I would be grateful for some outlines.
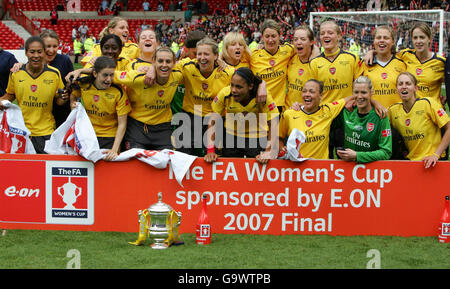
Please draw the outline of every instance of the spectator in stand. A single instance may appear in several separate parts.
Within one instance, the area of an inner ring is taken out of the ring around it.
[[[150,11],[150,3],[146,0],[143,2],[142,1],[142,5],[143,11]]]
[[[95,44],[95,39],[92,33],[93,32],[89,32],[89,38],[88,36],[84,42],[84,48],[86,53],[88,53],[92,51],[93,47]]]
[[[120,0],[122,4],[122,9],[123,11],[127,11],[128,5],[128,0]]]
[[[83,43],[86,40],[88,31],[89,31],[89,27],[87,25],[85,21],[84,21],[81,23],[83,24],[78,27],[78,31],[80,35],[80,37]]]
[[[207,0],[202,0],[201,7],[201,15],[207,15],[209,11],[209,8]]]
[[[102,11],[107,11],[105,10],[109,8],[109,1],[106,0],[102,0],[101,3],[101,7]]]
[[[58,19],[58,13],[56,7],[50,12],[51,24],[52,25],[57,25]]]
[[[69,42],[66,41],[63,46],[62,51],[61,51],[63,55],[65,55],[69,56],[71,54],[72,48]]]
[[[82,55],[83,45],[83,44],[79,35],[77,33],[77,35],[73,43],[74,54],[75,56],[74,63],[78,63],[78,60],[81,55]]]
[[[171,0],[168,7],[168,11],[175,11],[176,10],[175,5],[173,0]]]
[[[76,25],[74,25],[72,31],[72,40],[73,42],[76,38],[78,34],[78,30]]]
[[[112,13],[114,16],[118,16],[120,13],[121,9],[120,2],[118,2],[116,1],[113,5],[112,9]]]
[[[164,11],[164,4],[160,1],[159,0],[157,7],[157,11],[162,12]]]

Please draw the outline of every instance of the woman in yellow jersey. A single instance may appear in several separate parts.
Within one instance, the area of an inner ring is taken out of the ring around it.
[[[220,135],[216,135],[218,124],[220,131],[222,128],[221,116],[225,116],[225,133],[223,155],[225,157],[248,157],[255,158],[262,163],[266,163],[271,159],[276,159],[278,152],[277,146],[278,139],[270,134],[273,132],[277,133],[279,112],[269,92],[265,103],[256,103],[257,89],[262,80],[246,67],[241,67],[236,70],[233,75],[231,81],[231,85],[222,89],[212,103],[212,107],[215,113],[211,115],[208,131],[208,149],[204,159],[208,162],[213,162],[218,159],[218,155],[215,150],[216,144],[220,144]]]
[[[121,52],[120,57],[128,58],[130,60],[137,58],[139,55],[139,50],[138,45],[128,40],[129,34],[129,28],[128,23],[125,18],[119,17],[113,17],[109,22],[107,26],[100,32],[99,37],[101,39],[105,36],[111,34],[117,35],[121,40],[123,46],[123,50]],[[84,67],[89,61],[92,65],[95,61],[95,58],[102,55],[101,50],[99,45],[94,45],[93,50],[80,61]]]
[[[425,168],[434,167],[439,159],[445,156],[445,152],[450,142],[450,119],[445,111],[440,104],[433,98],[419,98],[415,95],[418,90],[417,81],[414,75],[408,72],[403,72],[398,76],[397,83],[397,90],[402,102],[392,105],[389,109],[389,117],[392,127],[396,129],[402,137],[409,152],[407,158],[411,160],[424,161]],[[441,128],[445,131],[442,137]]]
[[[102,38],[100,44],[101,48],[102,56],[106,56],[114,60],[116,64],[116,71],[126,71],[127,68],[130,62],[128,58],[121,57],[119,56],[122,50],[122,43],[117,35],[109,34]],[[84,67],[69,73],[66,77],[66,81],[70,83],[73,79],[77,79],[81,74],[88,74],[92,73],[94,65],[89,62]]]
[[[279,144],[280,152],[287,151],[284,142],[289,136],[293,129],[296,128],[304,133],[306,137],[305,143],[301,143],[299,152],[303,158],[328,159],[329,155],[330,128],[333,121],[340,113],[345,106],[346,103],[354,99],[354,96],[349,96],[326,104],[322,104],[323,83],[315,79],[311,79],[305,82],[302,93],[303,103],[299,110],[289,109],[284,112],[281,117],[279,127]]]
[[[80,82],[80,89],[72,91],[71,97],[71,107],[78,105],[77,101],[79,98],[85,109],[90,119],[97,137],[101,149],[106,149],[105,153],[107,154],[105,160],[112,160],[116,158],[120,151],[121,144],[127,125],[127,116],[131,109],[126,95],[118,85],[113,84],[114,75],[116,64],[110,57],[102,56],[97,58],[94,64],[94,70],[87,81]]]
[[[357,77],[361,75],[361,64],[359,57],[351,53],[340,48],[340,42],[342,39],[342,33],[340,28],[334,21],[325,21],[320,26],[320,38],[321,44],[324,50],[318,57],[313,58],[310,62],[310,77],[324,83],[322,103],[331,103],[344,98],[352,94],[352,88],[353,82]],[[333,158],[332,154],[335,144],[337,136],[335,130],[332,128],[330,138],[330,154],[329,158]]]
[[[371,66],[363,64],[363,75],[371,79],[373,86],[373,93],[372,98],[379,102],[382,105],[387,108],[393,104],[401,101],[396,88],[396,81],[398,76],[401,72],[406,71],[406,64],[401,60],[396,57],[395,44],[396,46],[396,38],[394,30],[388,26],[380,26],[375,29],[373,45],[375,49],[376,56]]]
[[[271,94],[280,112],[281,112],[285,105],[287,84],[287,76],[288,64],[292,57],[297,53],[291,44],[280,44],[281,30],[280,26],[276,21],[269,19],[264,21],[261,27],[262,39],[264,44],[264,48],[252,51],[250,63],[250,67],[256,75],[266,82],[267,89]]]
[[[130,62],[127,67],[126,71],[135,70],[145,71],[147,70],[140,67],[149,67],[154,59],[154,55],[160,44],[160,41],[154,30],[147,28],[149,29],[144,29],[140,31],[139,35],[137,40],[140,53],[138,57]]]
[[[25,43],[25,52],[28,62],[18,71],[10,74],[6,94],[0,98],[0,109],[6,109],[1,104],[1,100],[8,100],[11,102],[15,100],[21,109],[26,127],[31,131],[31,140],[37,153],[44,153],[45,141],[48,140],[55,129],[55,120],[52,111],[55,97],[57,105],[63,105],[69,98],[67,91],[60,94],[57,91],[64,88],[60,73],[57,69],[47,65],[45,55],[45,45],[43,40],[37,36],[31,36]]]
[[[229,32],[224,36],[223,42],[222,57],[226,64],[236,69],[240,67],[250,67],[249,61],[250,61],[251,52],[242,34],[237,32]]]
[[[441,86],[444,81],[445,63],[446,59],[442,56],[438,55],[431,51],[432,32],[429,26],[425,23],[419,22],[412,27],[410,31],[410,38],[414,47],[414,49],[407,48],[397,53],[397,57],[404,61],[406,64],[406,70],[415,76],[418,85],[417,96],[418,98],[428,97],[432,98],[444,105],[445,103],[445,97],[441,93]],[[373,50],[365,58],[366,62],[371,63],[373,56]]]
[[[174,148],[171,142],[172,127],[171,129],[172,111],[170,105],[179,84],[183,82],[183,76],[181,72],[173,70],[175,63],[175,54],[169,47],[158,47],[154,55],[153,66],[155,70],[156,76],[155,84],[149,87],[144,84],[145,73],[140,73],[136,71],[129,71],[124,78],[120,71],[115,74],[119,74],[116,81],[128,87],[128,94],[132,110],[128,118],[127,127],[124,140],[125,145],[125,149],[137,148],[161,150]]]
[[[47,29],[42,32],[39,36],[43,39],[45,45],[45,49],[46,63],[51,66],[59,70],[64,85],[66,85],[66,81],[65,78],[68,73],[74,70],[72,62],[68,55],[60,54],[58,52],[59,47],[60,39],[57,33],[51,29]],[[53,110],[52,112],[54,116],[56,124],[56,127],[59,127],[67,118],[71,111],[69,102],[66,102],[63,106],[53,105]],[[11,70],[11,72],[17,72],[25,64],[17,62]]]
[[[174,125],[179,124],[182,120],[183,124],[174,131],[174,135],[177,149],[189,154],[199,154],[203,157],[206,152],[206,148],[202,137],[208,126],[208,114],[212,112],[211,103],[222,88],[229,85],[234,69],[229,67],[219,70],[216,62],[218,58],[218,48],[217,43],[208,38],[204,38],[198,42],[196,48],[197,62],[192,61],[185,63],[178,63],[174,68],[181,71],[184,78],[185,92],[182,109],[185,113],[186,118],[180,119],[175,117]],[[202,153],[196,153],[196,149],[202,149]],[[196,130],[196,124],[199,124]]]
[[[352,85],[354,80],[361,75],[361,64],[359,57],[351,53],[340,48],[340,42],[342,39],[342,33],[340,28],[334,21],[325,21],[320,26],[320,38],[321,44],[324,50],[322,54],[310,61],[310,69],[311,77],[323,82],[324,86],[324,91],[322,101],[325,103],[336,101],[352,94]]]
[[[296,28],[293,37],[293,45],[297,54],[296,56],[292,57],[288,65],[288,89],[286,99],[286,109],[290,108],[295,102],[302,102],[302,91],[304,83],[310,78],[309,63],[312,52],[313,54],[314,40],[314,35],[312,30],[308,26],[304,25]]]

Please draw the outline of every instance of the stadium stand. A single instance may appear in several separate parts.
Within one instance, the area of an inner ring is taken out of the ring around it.
[[[15,33],[7,26],[2,22],[0,22],[0,33],[1,45],[3,49],[8,50],[13,50],[20,49],[24,44],[24,40]]]
[[[15,2],[18,8],[23,10],[21,11],[49,11],[49,12],[59,5],[62,5],[63,9],[66,1],[56,0],[37,1],[23,0],[16,0]],[[99,0],[84,0],[80,1],[81,5],[81,11],[97,11],[99,4]]]

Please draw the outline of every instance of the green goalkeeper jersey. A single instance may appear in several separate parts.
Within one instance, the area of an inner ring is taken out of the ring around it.
[[[391,157],[392,151],[392,137],[390,124],[388,118],[380,119],[373,108],[368,114],[360,115],[356,109],[351,112],[345,108],[341,115],[341,120],[345,126],[345,131],[344,146],[357,152],[357,163],[366,163],[378,160],[387,160]]]

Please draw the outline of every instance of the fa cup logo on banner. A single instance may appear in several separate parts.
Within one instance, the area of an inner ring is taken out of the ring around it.
[[[63,202],[67,205],[63,208],[65,209],[74,209],[76,208],[72,205],[77,201],[77,199],[82,193],[82,188],[77,186],[70,181],[70,176],[68,182],[63,185],[60,187],[58,187],[57,192],[59,196],[63,199]],[[60,192],[62,191],[63,193]]]

